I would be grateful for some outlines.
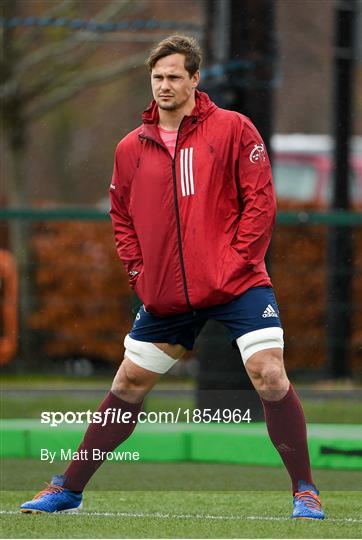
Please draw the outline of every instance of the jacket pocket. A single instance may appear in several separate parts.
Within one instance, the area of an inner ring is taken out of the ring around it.
[[[238,253],[232,246],[228,246],[223,262],[222,267],[220,272],[220,276],[218,284],[218,289],[223,290],[231,283],[236,281],[240,279],[247,271],[247,263]]]
[[[133,287],[139,298],[143,301],[143,283],[144,273],[144,269],[143,267],[133,284]]]

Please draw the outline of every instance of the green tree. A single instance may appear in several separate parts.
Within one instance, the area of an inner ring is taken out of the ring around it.
[[[9,188],[7,198],[10,207],[26,207],[28,203],[27,164],[26,156],[29,128],[31,124],[50,111],[92,86],[100,85],[125,75],[131,70],[143,63],[146,54],[143,50],[129,56],[123,56],[104,64],[104,55],[100,54],[106,36],[82,30],[72,31],[63,28],[11,27],[5,24],[1,30],[2,52],[0,63],[1,84],[0,88],[2,123],[2,133],[8,158],[6,174]],[[20,352],[24,361],[31,356],[30,345],[30,335],[27,325],[27,318],[31,310],[31,281],[29,277],[30,264],[29,241],[29,232],[26,223],[19,221],[12,221],[10,228],[10,238],[11,248],[16,257],[20,276],[19,291],[20,302],[19,309],[20,333],[21,337]],[[5,20],[28,15],[32,7],[37,15],[51,17],[79,17],[87,6],[82,0],[64,0],[60,2],[40,2],[12,0],[2,0],[2,16]],[[92,16],[92,20],[101,23],[124,17],[131,18],[143,7],[143,2],[135,2],[131,0],[113,0],[108,2],[93,3],[92,7],[99,8]]]

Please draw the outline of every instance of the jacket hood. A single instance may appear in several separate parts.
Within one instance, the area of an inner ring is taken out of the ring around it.
[[[196,90],[195,93],[195,106],[190,116],[197,119],[198,123],[203,121],[218,107],[211,100],[207,94],[203,92]],[[153,100],[148,107],[144,112],[142,116],[143,123],[147,125],[152,124],[157,125],[159,120],[158,107],[155,100]]]

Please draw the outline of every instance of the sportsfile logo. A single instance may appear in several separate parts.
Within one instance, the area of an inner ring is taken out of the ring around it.
[[[102,427],[109,423],[136,423],[131,412],[127,411],[122,411],[122,409],[111,408],[107,408],[104,412],[98,411],[94,412],[90,410],[84,411],[68,411],[64,413],[60,411],[43,411],[41,414],[41,423],[50,425],[50,427],[57,427],[63,423],[70,424],[81,424],[85,423],[92,424],[90,423],[101,424]]]
[[[184,409],[179,407],[174,411],[140,411],[137,415],[133,415],[130,411],[122,411],[122,409],[112,408],[108,408],[104,411],[70,411],[66,412],[56,411],[43,411],[41,414],[41,424],[47,424],[51,427],[56,428],[63,423],[68,424],[98,424],[103,427],[109,424],[132,424],[141,423],[155,424],[159,423],[174,424],[181,422],[197,424],[214,422],[221,423],[251,423],[251,417],[250,409],[243,410],[237,409],[217,409],[215,412],[210,409]]]

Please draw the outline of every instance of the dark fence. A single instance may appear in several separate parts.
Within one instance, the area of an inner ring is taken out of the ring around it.
[[[119,363],[123,352],[123,337],[130,327],[138,303],[128,286],[126,276],[116,254],[108,213],[104,210],[85,208],[58,208],[30,209],[0,209],[0,238],[5,249],[10,249],[14,226],[23,236],[23,242],[17,248],[19,291],[19,329],[16,353],[10,358],[2,358],[2,364],[8,362],[9,369],[15,369],[17,365],[45,370],[60,366],[66,361],[84,360],[100,366]],[[347,261],[351,276],[351,299],[346,298],[351,321],[350,334],[342,345],[347,349],[348,367],[352,373],[361,373],[362,357],[362,212],[280,211],[268,261],[285,331],[286,351],[286,363],[289,370],[314,376],[318,373],[327,375],[330,368],[328,343],[327,312],[334,291],[328,290],[328,232],[331,227],[343,227],[349,231],[353,248],[352,260]],[[203,355],[203,342],[208,348],[214,331],[212,336],[202,337],[191,358]],[[3,335],[6,330],[5,312],[3,308],[0,329]],[[2,279],[2,298],[4,302],[5,279]]]

